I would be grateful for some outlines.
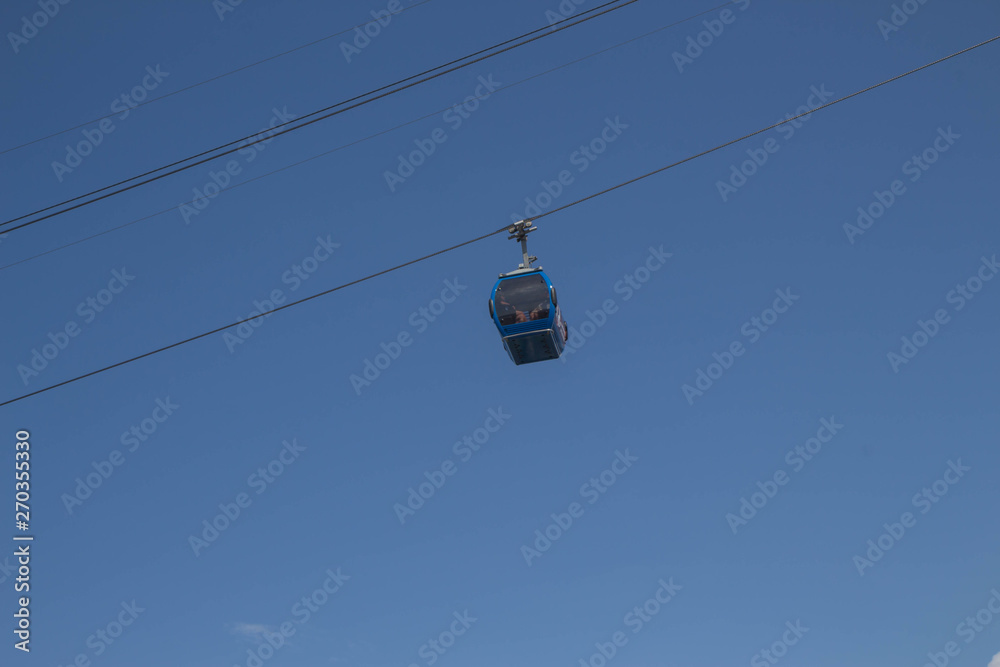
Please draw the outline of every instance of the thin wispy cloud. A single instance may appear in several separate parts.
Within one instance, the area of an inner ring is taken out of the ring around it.
[[[274,633],[275,629],[262,624],[238,623],[230,624],[230,631],[234,634],[253,639],[262,640],[265,633]]]

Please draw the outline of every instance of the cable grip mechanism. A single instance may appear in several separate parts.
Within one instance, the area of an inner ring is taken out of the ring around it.
[[[520,242],[522,254],[522,262],[518,267],[519,270],[532,270],[531,261],[537,261],[537,257],[528,254],[527,245],[527,235],[531,232],[536,231],[537,227],[533,225],[532,219],[525,219],[517,222],[511,225],[507,230],[509,234],[508,240],[516,240]]]

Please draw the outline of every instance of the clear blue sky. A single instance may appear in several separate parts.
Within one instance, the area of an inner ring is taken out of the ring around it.
[[[217,335],[0,409],[4,503],[11,501],[15,431],[30,429],[32,449],[32,652],[23,656],[6,631],[3,664],[124,666],[223,665],[296,665],[538,667],[602,663],[600,644],[617,667],[772,665],[762,651],[787,665],[920,666],[955,642],[949,664],[984,667],[1000,649],[1000,616],[974,631],[967,625],[1000,588],[996,523],[1000,280],[976,283],[997,253],[998,48],[995,44],[809,117],[791,132],[774,130],[541,221],[530,246],[558,287],[563,312],[575,331],[611,299],[604,324],[564,361],[515,367],[506,357],[485,304],[497,273],[515,268],[519,251],[501,235],[274,315],[238,344]],[[233,156],[240,182],[432,113],[428,118],[217,196],[188,223],[177,209],[3,271],[3,400],[244,317],[272,293],[299,298],[499,228],[568,170],[557,206],[775,122],[821,93],[839,97],[996,35],[1000,9],[995,2],[930,0],[886,39],[877,23],[894,13],[891,2],[738,3],[723,24],[716,12],[491,96],[459,123],[437,112],[475,93],[482,80],[508,85],[712,7],[712,2],[643,0],[619,12]],[[0,156],[5,220],[267,127],[276,111],[298,116],[546,24],[559,2],[465,3],[435,0],[399,15],[348,63],[338,37],[114,118],[110,134],[87,126]],[[245,2],[220,17],[209,0],[177,3],[68,3],[15,52],[7,36],[2,47],[2,149],[99,117],[144,79],[161,95],[355,25],[389,3]],[[0,238],[0,267],[190,200],[227,163],[224,159]],[[436,132],[447,138],[414,173],[390,190],[384,174]],[[192,548],[191,537],[238,498],[248,506],[210,543]],[[408,344],[369,387],[351,383],[400,333]],[[102,142],[60,181],[51,165],[84,139],[83,128]],[[2,33],[20,30],[37,3],[15,0],[0,8]],[[764,164],[723,199],[719,187],[751,150]],[[65,345],[36,377],[19,373],[50,336]],[[527,553],[557,514],[577,514],[543,554]],[[397,509],[429,476],[444,484],[411,516]],[[69,512],[66,500],[96,467],[113,473]],[[905,365],[889,361],[921,326],[936,332]],[[675,58],[706,26],[720,33],[679,71]],[[885,201],[893,204],[859,236],[844,230],[880,197]],[[886,525],[902,535],[878,561],[861,562]],[[143,610],[110,645],[95,632],[117,633],[132,601]],[[284,624],[294,632],[273,655],[261,643]],[[641,623],[633,610],[658,594],[667,603]],[[9,578],[0,583],[0,610],[12,614],[16,597]],[[593,161],[577,151],[603,134],[613,139]],[[796,452],[818,433],[828,441],[808,462]],[[744,524],[737,522],[743,499],[764,506]],[[328,599],[322,586],[338,570],[348,577]],[[701,370],[717,377],[702,395],[692,394]],[[914,166],[926,149],[935,163]]]

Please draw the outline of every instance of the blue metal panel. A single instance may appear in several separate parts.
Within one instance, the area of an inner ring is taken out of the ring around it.
[[[559,358],[561,347],[557,345],[557,337],[554,331],[550,329],[545,330],[512,336],[504,337],[504,343],[513,361],[518,365]]]
[[[549,318],[521,323],[517,323],[510,325],[501,327],[502,333],[507,336],[517,334],[543,330],[552,328],[552,323],[554,316]]]

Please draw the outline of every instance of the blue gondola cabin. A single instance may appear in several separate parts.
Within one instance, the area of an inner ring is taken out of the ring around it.
[[[568,336],[568,327],[562,318],[558,303],[555,287],[541,268],[529,268],[503,274],[493,288],[489,303],[490,315],[501,335],[504,347],[513,362],[518,365],[559,358],[564,349]]]

